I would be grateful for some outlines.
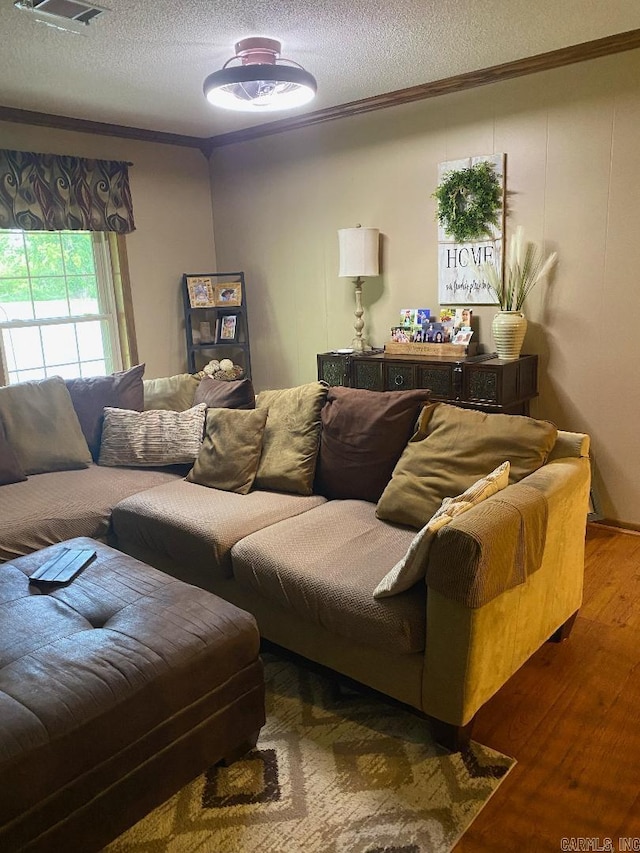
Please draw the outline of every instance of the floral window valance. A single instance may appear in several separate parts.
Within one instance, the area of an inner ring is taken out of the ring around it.
[[[24,230],[75,230],[108,231],[124,234],[135,230],[128,174],[129,163],[17,151],[0,150],[0,228],[18,228]]]

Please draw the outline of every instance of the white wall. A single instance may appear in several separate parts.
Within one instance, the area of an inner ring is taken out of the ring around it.
[[[540,354],[540,395],[532,413],[553,420],[560,428],[587,431],[592,437],[596,469],[595,483],[607,517],[640,525],[640,456],[635,438],[640,420],[640,398],[635,359],[640,318],[640,289],[635,285],[640,262],[640,175],[636,145],[640,130],[640,50],[456,94],[225,147],[215,151],[211,163],[218,268],[246,270],[254,381],[257,388],[282,387],[315,379],[317,353],[351,343],[354,295],[349,280],[337,278],[337,229],[358,224],[379,227],[384,235],[384,274],[364,285],[367,331],[373,343],[382,345],[402,306],[437,307],[437,235],[433,198],[439,161],[498,152],[507,152],[508,228],[523,224],[527,237],[559,251],[560,259],[553,285],[535,290],[526,307],[530,327],[524,350]],[[479,307],[481,341],[491,348],[490,323],[495,308]]]
[[[204,156],[195,149],[0,122],[0,148],[129,161],[134,164],[129,170],[136,230],[126,238],[139,356],[146,364],[145,377],[153,378],[187,370],[182,301],[180,287],[182,274],[186,272],[216,271],[208,165]]]

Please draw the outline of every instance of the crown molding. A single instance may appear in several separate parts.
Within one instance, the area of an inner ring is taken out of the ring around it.
[[[0,105],[0,121],[5,121],[52,128],[62,130],[130,139],[147,142],[175,145],[200,149],[208,157],[211,146],[209,138],[192,136],[113,124],[20,109]]]
[[[0,106],[0,120],[65,130],[195,148],[209,158],[214,149],[224,146],[382,109],[462,91],[494,83],[640,48],[640,28],[625,32],[514,61],[363,99],[293,117],[209,137],[198,137],[106,123]]]

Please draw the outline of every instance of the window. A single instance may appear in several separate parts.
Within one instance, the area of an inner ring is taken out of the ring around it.
[[[119,328],[108,235],[101,232],[75,231],[26,231],[0,229],[0,344],[7,382],[12,383],[58,375],[67,378],[107,374],[122,368]]]

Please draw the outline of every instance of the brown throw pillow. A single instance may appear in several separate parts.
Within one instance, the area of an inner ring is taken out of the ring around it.
[[[255,408],[269,410],[263,443],[263,449],[255,484],[257,488],[306,495],[312,494],[321,426],[320,413],[326,399],[328,386],[322,382],[314,382],[288,389],[263,391],[257,396]]]
[[[556,440],[557,428],[549,422],[516,415],[490,414],[440,403],[427,405],[422,411],[417,431],[408,443],[378,504],[376,514],[381,519],[418,528],[423,527],[446,497],[452,497],[463,492],[477,480],[506,460],[510,462],[510,483],[517,482],[543,465]]]
[[[327,401],[321,412],[322,430],[315,491],[331,499],[356,499],[377,502],[390,479],[395,466],[415,428],[420,409],[429,399],[429,390],[414,390],[382,392],[333,386],[328,393]]]
[[[255,409],[255,394],[251,379],[246,379],[231,381],[219,380],[206,375],[201,381],[195,393],[194,404],[205,403],[207,407],[216,408]]]
[[[113,373],[112,375],[70,379],[65,380],[84,435],[94,460],[99,458],[104,412],[106,406],[141,411],[144,409],[143,376],[145,365],[141,364],[124,371]]]
[[[2,422],[0,420],[0,485],[4,485],[18,482],[25,481],[27,478],[12,447],[8,442]]]
[[[260,459],[264,432],[268,414],[266,409],[254,410],[246,410],[223,408],[210,408],[207,413],[205,437],[199,455],[186,479],[191,482],[212,488],[246,494],[250,491],[254,482]]]
[[[44,380],[24,382],[0,388],[0,417],[3,421],[7,437],[25,474],[85,468],[93,461],[64,380],[57,375]]]

